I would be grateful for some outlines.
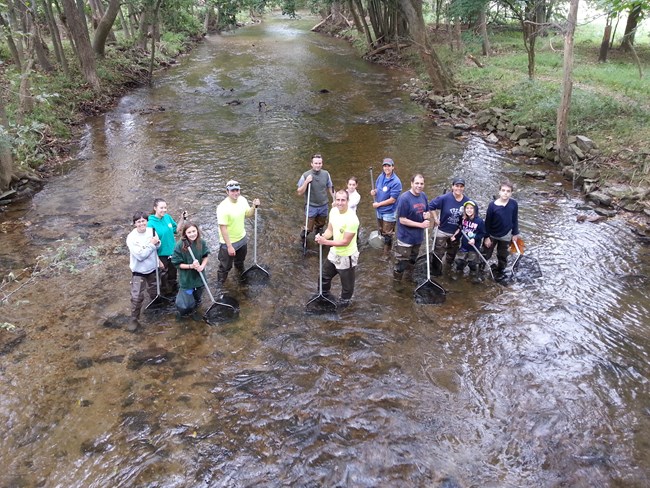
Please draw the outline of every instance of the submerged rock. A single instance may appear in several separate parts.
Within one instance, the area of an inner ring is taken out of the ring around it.
[[[544,171],[524,171],[524,176],[536,179],[543,180],[547,178],[548,172]]]
[[[20,344],[21,344],[26,337],[26,332],[21,329],[15,329],[10,331],[6,330],[0,330],[0,355],[4,355],[10,353],[14,349]]]
[[[611,206],[612,202],[612,197],[604,193],[599,191],[595,191],[587,195],[587,198],[592,201],[599,205]]]
[[[597,213],[597,214],[603,216],[608,217],[612,217],[616,216],[618,212],[616,211],[617,210],[598,207],[593,210]]]
[[[75,364],[78,370],[79,369],[85,369],[90,367],[94,364],[92,358],[88,357],[81,357],[76,359],[75,360]]]
[[[159,365],[168,361],[173,357],[173,353],[161,347],[155,347],[137,352],[129,358],[127,368],[130,369],[137,369],[144,365]]]

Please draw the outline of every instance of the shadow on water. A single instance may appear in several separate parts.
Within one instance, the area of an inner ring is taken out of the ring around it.
[[[648,252],[617,218],[601,224],[576,223],[578,194],[556,176],[543,181],[525,179],[518,165],[471,134],[461,141],[449,139],[444,128],[434,127],[400,87],[405,75],[359,61],[344,42],[309,33],[310,21],[275,20],[207,40],[180,67],[157,78],[154,89],[141,89],[124,98],[114,112],[88,120],[77,164],[48,184],[29,206],[8,216],[0,263],[12,270],[33,265],[38,256],[57,253],[61,258],[42,279],[24,287],[3,310],[3,320],[28,331],[22,343],[2,359],[0,484],[8,486],[518,486],[645,486],[648,482],[650,422]],[[466,177],[468,195],[478,202],[482,216],[502,177],[514,180],[527,256],[538,260],[542,278],[524,280],[522,272],[504,287],[488,279],[473,285],[468,276],[435,278],[447,293],[444,305],[418,305],[412,293],[422,278],[416,274],[393,283],[391,263],[364,243],[375,225],[368,185],[368,167],[390,155],[404,183],[414,171],[424,173],[428,198],[436,197],[457,173]],[[134,209],[149,210],[154,197],[165,197],[174,218],[185,208],[200,226],[213,252],[208,271],[209,284],[215,283],[217,238],[216,206],[225,196],[224,183],[232,177],[240,181],[245,198],[260,197],[258,259],[271,276],[268,286],[240,286],[230,278],[224,290],[241,304],[238,318],[212,327],[189,320],[176,323],[171,310],[145,314],[141,335],[122,331],[128,308],[128,258],[124,244]],[[295,184],[315,151],[321,152],[338,189],[353,174],[360,180],[361,251],[354,301],[336,314],[309,315],[304,305],[318,290],[318,254],[303,256],[299,234],[304,212]]]

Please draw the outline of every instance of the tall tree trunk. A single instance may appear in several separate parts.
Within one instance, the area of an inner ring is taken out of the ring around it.
[[[37,20],[34,16],[34,10],[29,9],[25,18],[25,20],[32,37],[32,46],[39,64],[44,72],[52,72],[54,68],[47,55],[46,48],[41,36]]]
[[[23,70],[21,74],[21,80],[19,90],[19,122],[22,123],[24,114],[27,114],[32,112],[34,108],[34,101],[31,90],[31,74],[33,62],[33,56],[30,55],[27,60],[23,64]]]
[[[82,18],[74,0],[62,0],[67,22],[77,50],[77,54],[85,80],[96,90],[100,88],[100,81],[97,75],[95,60],[88,33],[87,27],[85,23],[85,17]]]
[[[479,12],[478,21],[480,34],[482,39],[482,53],[485,57],[490,55],[490,46],[488,34],[487,29],[487,3],[484,3]]]
[[[143,11],[141,12],[140,21],[138,29],[138,40],[137,44],[140,49],[145,50],[150,27],[152,24],[152,10],[153,6],[149,2],[145,2],[143,7]]]
[[[16,43],[14,41],[11,28],[2,15],[0,15],[0,26],[4,27],[4,32],[7,43],[12,56],[13,61],[17,69],[21,71],[22,63],[22,57],[19,53]]]
[[[159,11],[162,0],[156,0],[156,2],[153,13],[153,29],[151,41],[151,53],[149,75],[149,85],[152,86],[153,82],[153,72],[155,60],[155,51],[156,41],[158,37],[159,21]]]
[[[99,23],[104,15],[104,8],[101,0],[87,0],[90,7],[91,13],[91,23],[94,30],[96,30]]]
[[[353,21],[355,25],[355,28],[359,34],[363,34],[363,28],[360,20],[359,15],[356,10],[355,7],[353,0],[347,0],[348,6],[348,7],[353,18]]]
[[[120,21],[121,26],[124,33],[125,38],[130,39],[132,38],[132,34],[130,30],[130,26],[128,22],[123,13],[121,6],[119,7],[118,13]]]
[[[359,12],[360,20],[362,24],[368,47],[370,49],[375,46],[375,42],[373,41],[371,33],[369,27],[365,18],[365,14],[363,6],[361,0],[354,0],[356,5]]]
[[[571,156],[568,141],[568,117],[571,104],[573,59],[574,34],[576,25],[579,0],[571,0],[570,4],[564,43],[564,59],[563,70],[562,99],[557,114],[557,140],[556,140],[559,156],[561,161],[567,162],[571,161]]]
[[[379,45],[387,43],[385,38],[384,40],[384,33],[381,27],[381,3],[377,0],[368,0],[368,14],[373,31],[375,35],[375,45]]]
[[[642,15],[642,4],[639,3],[633,6],[630,10],[627,20],[623,39],[621,45],[624,51],[629,52],[634,42],[636,32],[639,21]]]
[[[458,17],[455,19],[454,26],[454,39],[456,44],[456,48],[459,53],[463,51],[462,33],[461,24],[461,19],[462,18]]]
[[[603,63],[607,61],[608,54],[610,45],[610,40],[612,29],[612,16],[609,14],[606,20],[606,24],[601,42],[599,53],[598,61]]]
[[[61,67],[63,72],[67,77],[69,74],[69,69],[63,46],[61,39],[59,28],[53,13],[52,6],[49,0],[42,0],[43,11],[44,10],[52,40],[53,47],[57,61]]]
[[[19,15],[17,13],[13,0],[7,0],[8,16],[8,22],[11,28],[11,30],[16,36],[14,40],[17,54],[19,61],[20,62],[16,65],[20,68],[23,63],[25,58],[24,49],[24,35],[17,35],[21,33],[26,34],[24,30],[20,29],[18,19]]]
[[[435,51],[432,47],[428,38],[422,12],[422,5],[421,0],[399,0],[399,4],[406,18],[411,36],[416,44],[421,57],[431,81],[434,91],[444,93],[448,93],[453,86],[453,81],[450,74],[441,62]]]
[[[76,3],[79,14],[82,21],[82,26],[87,38],[90,39],[90,33],[88,27],[88,22],[86,17],[84,0],[76,0]]]
[[[107,11],[104,7],[102,0],[89,0],[90,5],[92,14],[92,24],[95,31],[95,39],[97,35],[97,31],[100,27],[102,20],[106,18]],[[111,24],[111,28],[109,28],[107,36],[103,43],[107,40],[113,43],[117,42],[115,35],[111,29],[115,19],[117,16],[117,11],[113,17],[113,21]],[[112,0],[108,0],[109,3],[108,8],[110,11]],[[121,1],[116,5],[118,10],[121,2]]]
[[[610,50],[614,44],[615,37],[618,26],[620,22],[620,16],[619,14],[615,14],[616,16],[616,22],[613,29],[612,35],[609,46],[610,46]]]
[[[523,30],[524,44],[527,53],[528,63],[528,75],[530,80],[533,80],[535,76],[535,51],[537,35],[538,31],[534,15],[531,21],[525,16],[521,16],[520,21]]]
[[[62,7],[59,5],[58,0],[52,0],[57,10],[58,16],[61,22],[61,23],[65,30],[67,38],[74,53],[77,58],[79,57],[77,48],[74,37],[68,24],[67,17],[64,11],[62,11]]]
[[[103,57],[105,53],[105,45],[120,8],[120,4],[121,0],[109,0],[108,8],[105,12],[99,23],[95,32],[93,43],[93,49],[96,54]]]
[[[3,97],[0,97],[0,191],[8,190],[11,183],[13,172],[13,161],[11,144],[7,129],[8,127],[8,120],[6,114]]]
[[[127,10],[128,14],[127,18],[129,22],[131,34],[134,39],[138,36],[138,32],[139,20],[136,12],[131,1],[127,5]]]

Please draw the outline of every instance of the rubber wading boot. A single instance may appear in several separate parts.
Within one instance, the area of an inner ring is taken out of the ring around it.
[[[340,309],[343,309],[348,307],[351,303],[351,299],[348,299],[340,298],[337,303],[337,307]]]
[[[475,284],[479,284],[483,282],[483,277],[481,273],[477,270],[470,270],[470,272],[471,282]]]
[[[391,249],[391,245],[389,244],[384,244],[383,249],[383,258],[386,262],[387,261],[390,259]]]
[[[132,317],[126,327],[127,332],[135,332],[139,329],[140,325],[139,321],[136,317]]]
[[[453,281],[457,281],[461,275],[462,274],[461,271],[457,270],[456,268],[452,268],[450,271],[450,279]]]
[[[494,271],[494,276],[496,281],[502,281],[506,279],[506,276],[505,269],[499,268],[497,267]]]

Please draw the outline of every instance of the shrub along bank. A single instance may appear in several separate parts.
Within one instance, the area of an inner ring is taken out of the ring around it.
[[[9,130],[4,136],[10,137],[14,161],[18,162],[22,170],[20,179],[11,190],[0,195],[0,206],[29,197],[37,191],[42,183],[42,178],[47,178],[57,167],[68,159],[71,151],[71,145],[85,116],[103,113],[113,107],[116,101],[131,89],[149,83],[150,53],[134,47],[113,45],[108,48],[104,57],[97,59],[97,72],[101,82],[101,90],[93,90],[84,80],[77,66],[71,63],[69,76],[57,71],[49,74],[33,70],[30,75],[30,91],[35,100],[33,111],[21,113],[18,96],[10,96],[20,91],[21,74],[5,63],[0,66],[0,80]],[[186,38],[169,38],[155,55],[154,69],[166,68],[174,64],[176,57],[190,50],[197,40]]]

